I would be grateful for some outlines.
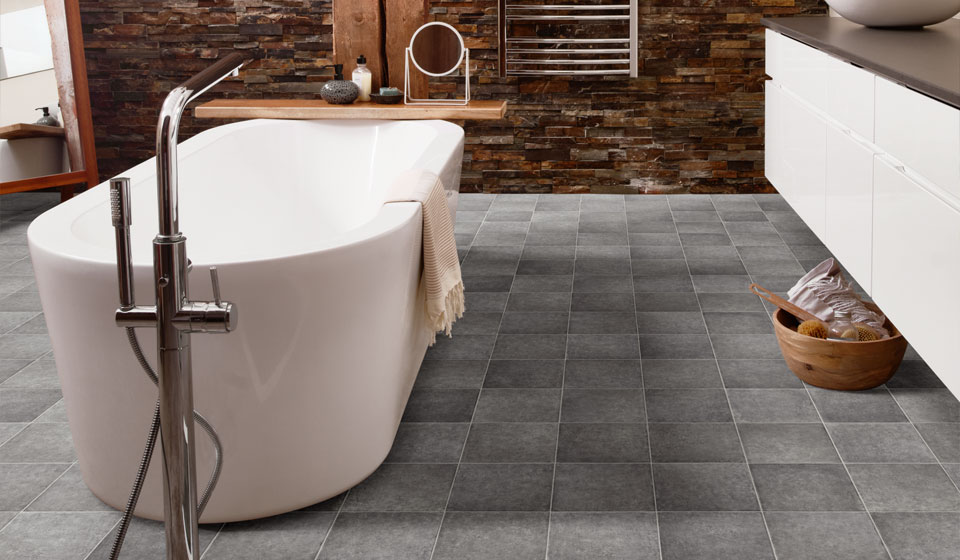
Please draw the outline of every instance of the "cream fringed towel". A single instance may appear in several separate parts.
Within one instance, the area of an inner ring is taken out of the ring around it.
[[[450,337],[453,323],[464,314],[464,291],[453,225],[442,182],[436,174],[423,170],[411,170],[401,175],[390,188],[386,202],[419,202],[422,207],[423,266],[421,280],[421,291],[425,293],[425,312],[431,334],[431,346],[436,340],[436,332],[442,331]]]

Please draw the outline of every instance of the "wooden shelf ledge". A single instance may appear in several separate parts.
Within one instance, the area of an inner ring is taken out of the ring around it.
[[[328,119],[419,120],[499,120],[505,116],[507,101],[487,100],[472,101],[466,106],[417,106],[400,104],[392,105],[381,105],[370,102],[357,102],[347,105],[333,105],[321,100],[284,99],[254,100],[231,99],[222,99],[208,102],[197,106],[195,110],[195,118],[208,118],[251,119],[259,118],[272,119]]]
[[[0,139],[10,140],[27,138],[50,137],[64,137],[65,133],[63,127],[58,127],[42,125],[21,123],[12,124],[0,127]]]

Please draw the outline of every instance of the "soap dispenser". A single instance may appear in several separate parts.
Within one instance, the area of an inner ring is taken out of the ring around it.
[[[326,65],[322,68],[334,68],[334,79],[326,82],[323,86],[320,93],[323,100],[332,104],[349,104],[354,102],[360,94],[360,88],[352,81],[345,81],[343,74],[343,64]]]
[[[352,80],[359,88],[360,92],[359,97],[360,101],[370,101],[370,96],[372,85],[372,74],[366,64],[367,61],[364,55],[361,54],[357,59],[357,66],[352,73]]]
[[[39,107],[34,110],[42,110],[42,116],[34,124],[40,125],[56,127],[60,126],[59,122],[54,116],[50,115],[49,107]]]

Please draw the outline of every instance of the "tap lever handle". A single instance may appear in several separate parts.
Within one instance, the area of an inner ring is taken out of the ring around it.
[[[213,292],[215,302],[218,307],[222,306],[218,269],[214,266],[209,269],[210,273]]]

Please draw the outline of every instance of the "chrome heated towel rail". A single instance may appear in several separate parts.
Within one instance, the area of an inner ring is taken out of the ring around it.
[[[590,75],[621,75],[633,77],[638,76],[638,0],[617,0],[608,4],[586,3],[546,4],[518,3],[524,0],[499,0],[499,71],[501,76]]]

